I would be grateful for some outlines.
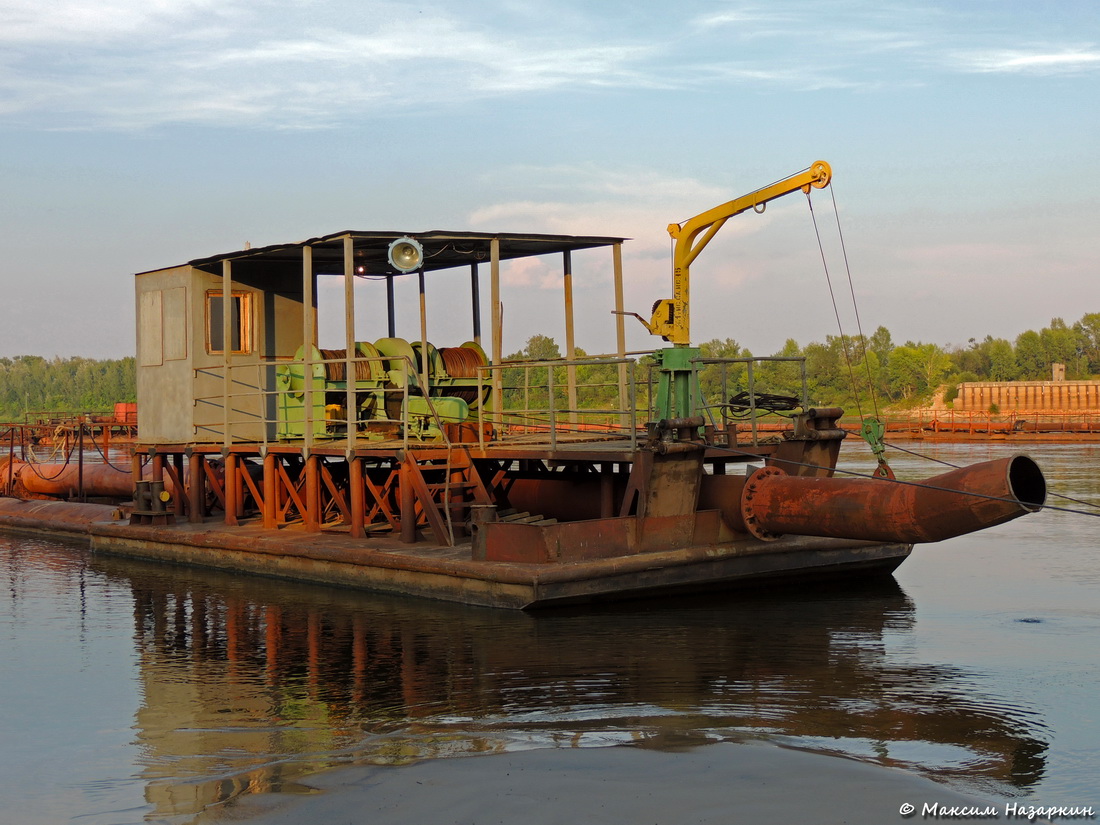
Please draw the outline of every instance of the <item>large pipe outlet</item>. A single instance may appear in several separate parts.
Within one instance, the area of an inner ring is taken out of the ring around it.
[[[990,527],[1041,509],[1046,497],[1046,482],[1038,465],[1027,456],[1019,455],[958,469],[918,482],[902,482],[885,479],[855,479],[791,476],[776,467],[761,468],[747,480],[741,498],[741,513],[747,530],[758,538],[770,540],[786,534],[911,543],[934,542]]]

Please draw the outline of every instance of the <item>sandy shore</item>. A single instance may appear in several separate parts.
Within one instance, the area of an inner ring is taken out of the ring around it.
[[[501,822],[529,825],[688,825],[744,823],[811,823],[818,825],[877,825],[927,820],[920,814],[925,803],[984,806],[991,803],[964,795],[912,774],[849,760],[786,749],[763,743],[737,744],[723,743],[674,752],[628,747],[538,750],[498,755],[431,760],[403,767],[371,766],[335,769],[304,780],[318,794],[248,797],[205,815],[200,821],[205,825],[242,822],[257,825],[494,825]],[[906,803],[917,808],[911,816],[901,813]]]

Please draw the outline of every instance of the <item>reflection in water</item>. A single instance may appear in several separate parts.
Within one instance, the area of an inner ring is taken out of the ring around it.
[[[1039,780],[1044,770],[1047,732],[1037,715],[984,693],[980,676],[949,666],[906,663],[887,651],[886,640],[911,632],[913,605],[892,579],[867,587],[743,596],[735,605],[699,599],[657,609],[640,602],[592,612],[525,614],[386,597],[97,557],[91,569],[132,589],[142,701],[136,719],[146,798],[160,817],[178,817],[245,791],[294,790],[296,778],[320,767],[353,761],[400,762],[419,758],[550,745],[577,746],[629,741],[657,748],[754,735],[916,770],[943,779],[984,779],[997,794],[1018,793]]]

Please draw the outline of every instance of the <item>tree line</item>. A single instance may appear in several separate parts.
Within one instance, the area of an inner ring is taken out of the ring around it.
[[[809,403],[872,411],[877,406],[920,406],[942,388],[950,402],[959,383],[973,381],[1050,380],[1052,363],[1065,364],[1067,379],[1088,379],[1100,376],[1100,313],[1087,313],[1072,325],[1057,317],[1039,331],[1027,330],[1011,340],[989,336],[954,346],[909,341],[895,345],[889,330],[881,326],[865,339],[837,335],[803,346],[791,338],[772,357],[806,359],[806,387]],[[136,401],[135,359],[48,358],[25,355],[0,359],[0,418],[9,421],[20,420],[26,412],[98,412],[111,410],[116,402]],[[619,409],[617,365],[600,364],[578,367],[579,407],[589,409]],[[749,368],[745,362],[728,365],[708,365],[699,370],[700,389],[707,404],[725,403],[731,396],[749,390]],[[506,407],[547,408],[548,368],[505,369]],[[753,363],[753,391],[801,398],[801,370],[793,360]],[[509,361],[542,361],[559,359],[563,356],[554,338],[537,334],[530,337],[524,348],[508,356]],[[704,358],[749,359],[754,355],[732,338],[708,340],[699,346]],[[566,408],[566,367],[554,367],[555,406]],[[647,367],[652,359],[642,358],[635,373],[642,404],[647,404]]]
[[[943,391],[945,402],[953,401],[960,383],[978,381],[1051,380],[1053,363],[1065,364],[1067,379],[1093,379],[1100,375],[1100,313],[1088,313],[1071,325],[1057,317],[1039,331],[1027,330],[1011,340],[989,336],[953,346],[909,341],[896,345],[889,330],[882,326],[865,338],[845,335],[827,336],[825,341],[802,345],[790,338],[772,358],[805,359],[806,400],[813,405],[837,405],[851,411],[873,412],[878,407],[912,407],[927,404],[938,391]],[[749,364],[744,363],[703,365],[699,373],[700,390],[706,404],[720,404],[749,389]],[[792,361],[757,361],[752,364],[753,391],[802,399],[802,378],[799,363]],[[578,367],[578,383],[592,385],[580,393],[579,407],[608,407],[617,403],[617,366]],[[505,370],[506,406],[514,408],[522,406],[545,406],[545,389],[540,404],[527,385],[547,384],[546,368],[531,369],[525,383],[521,370]],[[533,335],[522,350],[508,356],[508,360],[549,360],[562,357],[556,341],[545,335]],[[732,338],[706,340],[700,347],[703,358],[751,360],[755,355]],[[557,367],[554,376],[558,408],[564,408],[566,375],[564,367]],[[637,379],[645,396],[645,368],[651,359],[640,358]]]
[[[25,355],[12,358],[0,358],[0,419],[7,421],[20,421],[26,413],[45,412],[79,413],[112,411],[115,402],[131,402],[136,400],[135,373],[135,359],[131,357],[113,360],[101,360],[79,357],[48,359],[40,356]]]

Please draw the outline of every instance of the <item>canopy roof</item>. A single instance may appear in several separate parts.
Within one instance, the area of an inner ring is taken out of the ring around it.
[[[424,253],[423,271],[432,271],[491,261],[491,241],[499,240],[499,259],[504,260],[616,245],[626,239],[616,237],[462,232],[433,230],[421,232],[384,231],[380,232],[345,231],[303,241],[242,250],[189,261],[188,265],[220,275],[222,262],[233,261],[236,278],[238,261],[255,274],[261,271],[274,276],[301,273],[304,246],[313,248],[314,271],[319,274],[342,274],[344,270],[344,238],[353,239],[355,264],[358,275],[404,275],[389,264],[388,252],[391,242],[403,237],[412,237],[422,245]]]

